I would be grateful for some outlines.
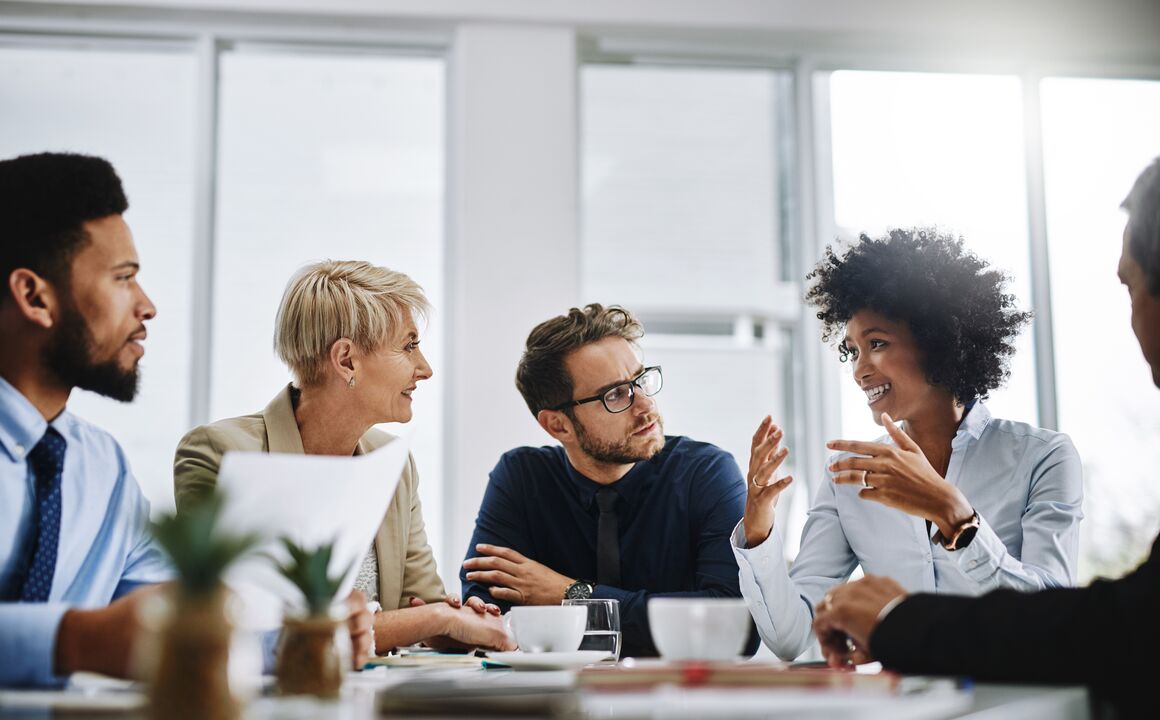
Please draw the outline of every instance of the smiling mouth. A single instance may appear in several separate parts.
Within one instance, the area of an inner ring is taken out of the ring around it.
[[[887,394],[890,391],[892,387],[890,383],[886,383],[865,389],[864,390],[868,400],[868,404],[874,404]]]
[[[401,392],[401,394],[408,398],[410,400],[413,392],[416,388],[412,387]]]

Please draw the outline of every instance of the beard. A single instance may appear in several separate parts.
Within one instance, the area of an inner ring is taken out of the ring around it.
[[[648,447],[641,449],[633,447],[631,435],[619,441],[610,441],[600,440],[592,437],[582,423],[574,417],[573,421],[580,449],[595,461],[611,464],[628,464],[650,459],[658,453],[664,446],[663,441],[658,447]],[[655,422],[663,438],[663,421],[659,414],[645,425]]]
[[[46,345],[44,352],[44,360],[48,368],[65,384],[94,392],[121,402],[130,402],[138,392],[139,372],[136,364],[127,370],[118,365],[115,359],[98,361],[93,358],[95,342],[85,320],[70,300],[62,309],[56,332]]]

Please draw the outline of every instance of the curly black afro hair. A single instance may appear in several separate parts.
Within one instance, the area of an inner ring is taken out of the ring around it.
[[[841,257],[828,246],[823,259],[806,278],[813,281],[806,295],[807,302],[818,308],[817,317],[823,324],[823,341],[834,340],[854,314],[866,308],[907,324],[914,337],[928,382],[949,389],[959,404],[985,397],[1009,377],[1008,360],[1014,351],[1013,340],[1032,315],[1016,308],[1014,295],[1005,292],[1006,275],[964,248],[963,238],[938,233],[934,228],[892,229],[886,236],[873,239],[864,234]],[[838,346],[842,361],[848,360],[848,352],[844,345]]]

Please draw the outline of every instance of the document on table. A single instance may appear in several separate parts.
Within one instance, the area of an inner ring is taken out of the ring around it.
[[[237,625],[244,630],[261,631],[279,628],[285,607],[303,607],[298,589],[278,571],[271,557],[284,562],[288,556],[279,538],[285,537],[308,548],[335,541],[330,568],[331,574],[346,573],[336,598],[345,598],[352,589],[360,562],[368,551],[392,499],[408,455],[409,441],[398,437],[384,447],[363,456],[330,456],[234,452],[225,454],[219,473],[218,486],[225,499],[219,527],[231,533],[259,532],[264,540],[255,551],[236,563],[226,574],[226,582],[242,600]]]

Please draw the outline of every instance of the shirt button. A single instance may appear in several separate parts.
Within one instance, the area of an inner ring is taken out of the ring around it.
[[[25,448],[20,444],[15,444],[14,449],[15,454],[18,458],[24,454]]]

